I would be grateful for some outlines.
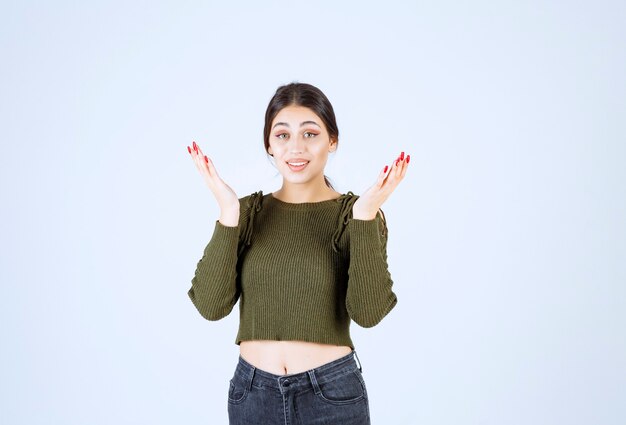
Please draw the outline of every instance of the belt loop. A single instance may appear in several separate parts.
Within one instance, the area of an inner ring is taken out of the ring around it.
[[[321,390],[318,383],[316,378],[314,369],[310,369],[312,370],[307,371],[309,375],[310,379],[314,389],[315,394],[319,395],[321,392]]]
[[[256,369],[257,368],[251,365],[251,368],[249,374],[249,378],[247,384],[247,388],[249,392],[250,390]]]
[[[354,355],[358,361],[359,367],[359,371],[362,372],[362,368],[361,363],[359,358],[358,360],[358,354],[357,356],[356,350],[353,350]]]

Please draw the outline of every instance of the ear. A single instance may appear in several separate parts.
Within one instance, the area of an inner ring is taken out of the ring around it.
[[[271,146],[268,147],[268,152],[270,156],[273,156],[273,154]]]
[[[337,141],[333,139],[330,140],[329,148],[329,152],[334,152],[336,150],[337,146]]]

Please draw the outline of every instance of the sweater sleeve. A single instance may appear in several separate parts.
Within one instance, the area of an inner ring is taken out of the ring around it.
[[[229,314],[239,298],[240,294],[240,288],[237,282],[237,267],[239,247],[242,243],[240,236],[242,225],[249,215],[245,205],[248,197],[240,198],[240,218],[237,226],[225,226],[216,219],[213,235],[204,249],[202,258],[198,261],[194,276],[191,281],[192,286],[188,291],[188,296],[200,314],[207,320],[214,321],[221,319]]]
[[[397,303],[397,296],[392,290],[393,281],[388,270],[386,246],[387,242],[387,229],[384,219],[379,212],[373,220],[362,220],[350,218],[348,222],[348,229],[350,240],[349,252],[350,256],[348,272],[348,284],[346,298],[346,308],[351,319],[361,326],[367,328],[377,325],[394,307]]]

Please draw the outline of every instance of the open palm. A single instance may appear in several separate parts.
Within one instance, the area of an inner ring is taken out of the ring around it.
[[[207,185],[212,192],[218,203],[222,212],[238,210],[239,206],[239,201],[237,196],[233,189],[221,179],[216,170],[211,159],[204,155],[201,149],[194,141],[193,148],[187,147],[190,154],[197,168],[203,177]]]
[[[387,167],[380,173],[375,183],[363,193],[359,197],[353,206],[353,218],[365,220],[369,220],[374,219],[378,211],[382,205],[388,198],[405,176],[410,159],[410,154],[405,157],[403,151],[398,158],[392,164],[391,169],[387,172]]]

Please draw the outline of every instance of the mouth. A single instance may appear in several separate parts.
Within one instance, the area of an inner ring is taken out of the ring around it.
[[[308,165],[309,161],[297,161],[292,162],[287,162],[288,166],[289,166],[290,170],[295,171],[300,171],[302,170]]]

